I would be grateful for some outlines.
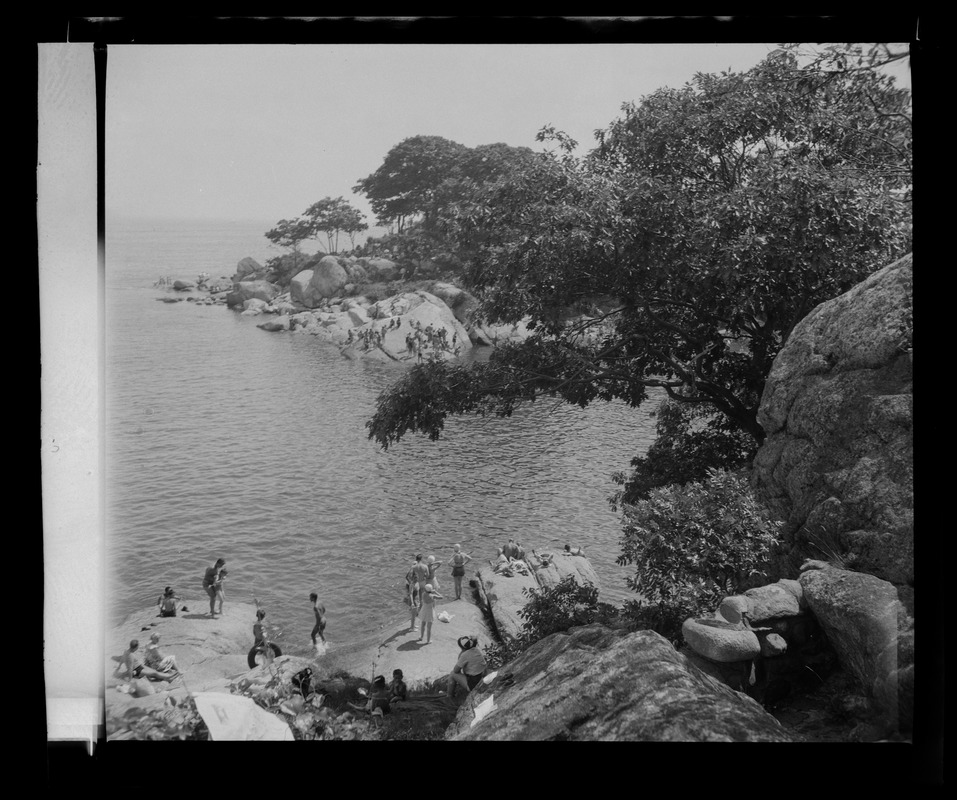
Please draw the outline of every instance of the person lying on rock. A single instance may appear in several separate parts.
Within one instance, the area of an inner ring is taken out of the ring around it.
[[[474,636],[462,636],[457,641],[461,651],[456,663],[449,676],[447,696],[450,701],[454,698],[456,688],[460,686],[469,692],[477,686],[484,676],[487,666],[484,656],[478,646],[478,639]]]
[[[132,639],[129,648],[124,654],[124,664],[127,670],[129,681],[143,677],[153,680],[172,681],[178,674],[160,672],[153,668],[146,665],[139,650],[139,643],[137,639]]]
[[[159,649],[159,644],[160,634],[156,632],[152,632],[150,639],[150,644],[146,646],[145,661],[146,666],[164,674],[173,672],[176,673],[180,672],[174,655],[163,656]]]
[[[512,577],[514,573],[512,572],[511,565],[511,561],[505,553],[503,548],[498,548],[498,555],[495,562],[488,560],[494,572],[501,574],[507,577]]]
[[[563,555],[572,556],[585,556],[584,550],[580,547],[576,547],[572,548],[570,545],[566,544],[564,547]]]
[[[555,554],[551,552],[544,552],[538,555],[533,547],[532,553],[541,563],[541,565],[545,567],[549,566],[554,559]]]

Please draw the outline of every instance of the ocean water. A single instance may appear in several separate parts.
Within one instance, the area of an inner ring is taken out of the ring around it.
[[[108,614],[113,625],[132,611],[152,604],[167,584],[205,609],[202,571],[220,555],[228,561],[227,601],[263,602],[285,653],[307,653],[312,619],[309,592],[317,591],[327,607],[330,647],[353,640],[405,618],[403,578],[416,552],[448,560],[455,542],[481,564],[511,537],[538,551],[570,544],[583,546],[603,581],[602,599],[616,603],[633,596],[625,585],[628,569],[616,566],[621,522],[606,500],[616,487],[610,477],[650,444],[654,436],[653,403],[637,410],[615,402],[581,409],[547,399],[520,409],[509,419],[451,418],[440,442],[409,436],[385,452],[367,437],[365,423],[374,412],[376,397],[401,375],[402,367],[348,361],[332,346],[308,335],[268,333],[256,327],[262,317],[245,317],[222,306],[159,302],[167,290],[154,285],[160,276],[193,279],[202,272],[230,277],[243,256],[262,262],[279,252],[262,236],[272,222],[111,221],[106,236],[106,339]]]

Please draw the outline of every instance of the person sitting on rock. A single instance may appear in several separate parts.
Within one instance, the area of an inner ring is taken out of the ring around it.
[[[159,642],[160,636],[158,632],[153,632],[150,637],[151,643],[146,647],[145,660],[145,665],[163,674],[172,672],[176,673],[180,672],[174,655],[163,656],[159,649]]]
[[[502,550],[502,551],[507,558],[511,560],[517,557],[518,549],[516,544],[513,539],[509,539],[507,543]]]
[[[362,706],[350,702],[348,705],[357,710],[366,711],[371,713],[379,709],[382,714],[390,713],[392,709],[390,702],[390,691],[384,676],[380,675],[375,677],[371,689],[368,701]]]
[[[396,704],[407,699],[407,686],[403,679],[404,677],[401,669],[395,669],[393,672],[393,678],[389,686],[389,700],[390,706],[394,708]]]
[[[173,617],[177,616],[176,603],[179,600],[171,586],[166,586],[163,594],[158,599],[157,603],[160,608],[159,616],[163,617]]]
[[[124,654],[124,662],[128,675],[130,681],[144,677],[153,680],[171,681],[175,679],[176,674],[160,672],[153,668],[146,665],[139,650],[139,643],[137,639],[132,639],[129,648]]]
[[[514,573],[512,572],[511,565],[511,561],[504,552],[504,548],[498,548],[498,555],[495,562],[489,561],[490,564],[494,572],[501,574],[507,577],[512,577]]]
[[[456,663],[449,676],[447,696],[450,701],[454,698],[456,688],[461,685],[468,693],[477,686],[484,676],[487,666],[484,656],[478,647],[478,639],[474,636],[462,636],[457,641],[461,651]]]
[[[524,561],[526,558],[526,552],[520,542],[516,544],[516,551],[514,557],[515,560],[520,560]]]

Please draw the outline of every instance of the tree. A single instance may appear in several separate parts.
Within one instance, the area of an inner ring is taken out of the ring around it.
[[[311,205],[304,213],[303,221],[310,234],[310,238],[316,238],[320,235],[326,235],[326,252],[332,254],[338,252],[339,233],[347,233],[354,248],[356,234],[368,228],[360,211],[340,196],[336,198],[327,197]]]
[[[466,265],[466,285],[481,297],[486,318],[510,323],[528,315],[536,334],[521,345],[498,349],[486,363],[468,366],[433,364],[414,369],[381,396],[368,433],[384,447],[417,430],[437,439],[448,413],[510,414],[515,404],[547,394],[584,406],[597,399],[619,399],[638,407],[657,386],[676,404],[699,406],[759,445],[765,436],[756,415],[769,366],[793,327],[816,305],[839,294],[910,248],[911,137],[908,94],[875,69],[858,69],[837,49],[802,67],[793,48],[781,48],[748,73],[700,74],[682,89],[663,89],[622,108],[622,117],[596,133],[597,147],[582,159],[573,155],[574,143],[558,132],[543,129],[541,140],[558,142],[558,151],[529,160],[495,181],[477,184],[467,197],[442,209],[438,225]]]
[[[457,159],[467,150],[464,146],[438,136],[414,136],[404,140],[390,149],[379,169],[356,184],[353,191],[365,194],[380,224],[387,225],[395,221],[401,233],[406,221],[432,209],[435,192],[454,170]]]
[[[299,266],[305,259],[301,251],[302,243],[312,237],[311,228],[307,221],[300,218],[293,220],[282,219],[277,223],[276,227],[265,233],[266,238],[278,246],[290,248],[291,259],[281,258],[270,266],[285,274],[295,275]]]
[[[353,190],[366,195],[380,223],[386,225],[397,222],[400,233],[416,220],[421,220],[426,229],[430,228],[443,207],[461,199],[478,185],[498,179],[523,162],[535,157],[532,149],[497,143],[470,148],[439,136],[415,136],[404,140],[392,148],[377,171],[358,182]]]
[[[626,508],[619,565],[635,565],[635,577],[627,579],[628,585],[643,598],[627,609],[628,615],[644,619],[658,632],[673,639],[679,637],[681,624],[686,618],[712,612],[723,598],[747,589],[754,580],[763,575],[777,543],[780,526],[753,497],[746,474],[709,469],[703,481],[655,489],[645,498]]]

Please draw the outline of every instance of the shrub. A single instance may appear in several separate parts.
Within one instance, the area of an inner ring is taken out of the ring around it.
[[[685,618],[711,612],[725,596],[739,592],[764,573],[778,539],[780,522],[773,520],[753,496],[744,473],[710,469],[704,481],[658,488],[649,492],[647,498],[625,507],[621,554],[616,561],[621,565],[636,565],[635,578],[628,578],[628,585],[642,597],[626,605],[625,615],[634,624],[643,623],[675,641],[680,635],[680,627]]]
[[[614,606],[598,601],[598,589],[589,585],[579,585],[572,576],[568,576],[555,586],[544,589],[524,589],[528,601],[519,613],[523,621],[522,631],[518,638],[503,644],[490,644],[483,649],[489,669],[495,669],[512,660],[532,644],[553,633],[566,631],[572,627],[595,623],[612,624],[618,620],[619,612]]]

